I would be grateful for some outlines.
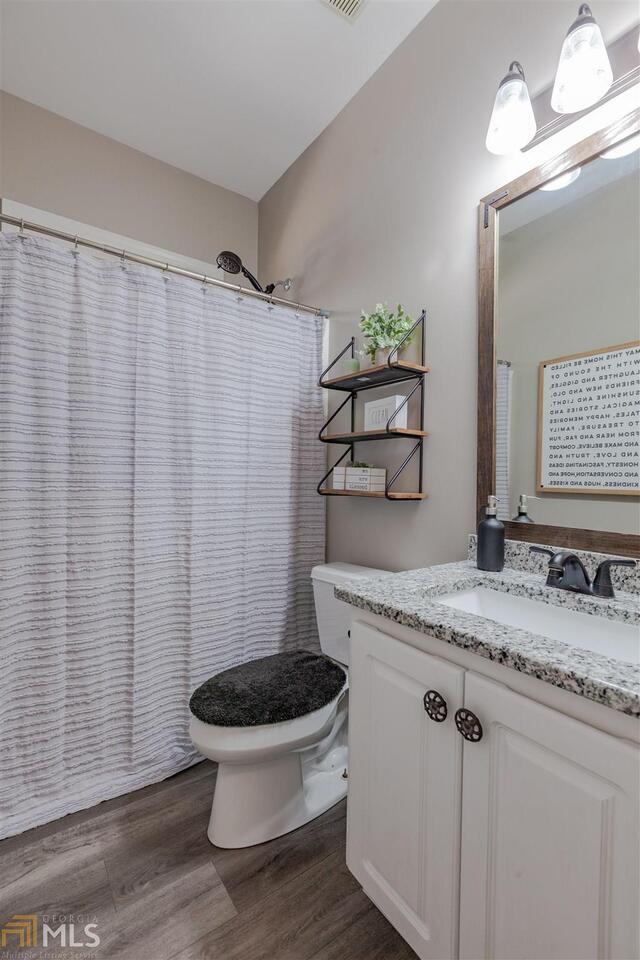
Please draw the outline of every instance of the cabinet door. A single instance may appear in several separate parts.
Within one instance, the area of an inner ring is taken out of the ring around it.
[[[639,753],[637,746],[606,734],[469,672],[465,681],[465,706],[478,716],[484,731],[480,742],[464,742],[460,927],[460,956],[472,960],[518,960],[525,957],[546,960],[613,958],[624,960],[638,957]]]
[[[351,629],[349,728],[349,778],[347,852],[347,864],[369,896],[421,958],[447,959],[457,956],[459,872],[459,848],[462,742],[453,722],[453,713],[462,702],[464,671],[358,622]],[[444,722],[434,722],[426,713],[423,697],[432,688],[447,701],[448,715]]]

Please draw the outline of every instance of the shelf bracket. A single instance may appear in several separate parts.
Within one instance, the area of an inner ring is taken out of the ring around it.
[[[351,444],[343,453],[323,477],[317,486],[318,495],[323,493],[322,486],[327,481],[332,474],[335,467],[339,465],[348,455],[353,459],[353,444]]]
[[[343,356],[350,351],[351,357],[355,358],[355,338],[353,335],[350,340],[343,349],[322,372],[318,381],[321,388],[325,386],[324,382],[327,375]]]
[[[420,315],[407,332],[393,348],[390,352],[387,359],[387,365],[393,369],[396,365],[392,360],[392,356],[396,353],[396,358],[399,351],[402,347],[412,336],[417,327],[421,325],[421,365],[425,366],[425,329],[426,311],[424,308]]]
[[[351,432],[354,433],[355,411],[355,402],[356,392],[351,392],[345,399],[323,425],[320,430],[318,436],[319,440],[326,443],[332,442],[331,437],[323,436],[324,432],[348,403],[351,402]]]
[[[391,425],[399,413],[407,404],[410,399],[416,391],[416,390],[421,389],[422,404],[420,420],[420,429],[424,430],[423,421],[424,381],[424,377],[421,377],[416,383],[409,393],[405,396],[403,400],[388,420],[386,426],[386,432],[391,434]]]
[[[419,464],[419,487],[418,492],[422,494],[422,451],[423,441],[421,438],[412,449],[400,466],[395,472],[391,478],[386,484],[385,489],[385,497],[390,500],[394,498],[390,496],[391,487],[402,473],[407,465],[418,451],[420,451]]]

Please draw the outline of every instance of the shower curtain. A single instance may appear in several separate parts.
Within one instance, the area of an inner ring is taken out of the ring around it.
[[[314,487],[324,471],[324,452],[316,437],[322,422],[322,402],[317,382],[320,371],[322,320],[156,270],[75,253],[65,244],[29,235],[0,235],[0,838],[159,780],[193,763],[197,757],[188,736],[190,692],[213,673],[247,660],[291,648],[316,648],[317,638],[309,573],[324,553],[324,509]]]
[[[509,362],[499,360],[496,365],[496,414],[495,493],[498,499],[497,517],[502,520],[509,520],[512,516],[510,501],[510,442],[511,420],[511,388],[513,371]]]

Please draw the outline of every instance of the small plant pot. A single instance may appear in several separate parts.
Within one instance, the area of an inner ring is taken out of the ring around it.
[[[343,370],[345,375],[358,373],[360,369],[360,360],[357,358],[348,358],[343,361]]]
[[[376,351],[376,365],[387,364],[391,353],[395,349],[392,347],[387,348],[381,348]],[[402,357],[403,349],[399,349],[394,355],[392,362],[394,362]]]

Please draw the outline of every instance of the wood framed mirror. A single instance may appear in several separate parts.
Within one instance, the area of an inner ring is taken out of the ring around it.
[[[640,110],[636,110],[482,199],[479,212],[478,422],[477,427],[477,516],[482,519],[488,496],[503,488],[502,513],[507,538],[640,558],[640,416],[638,382],[640,355],[640,261],[637,257],[640,232],[640,149],[631,150],[640,134]],[[533,523],[512,522],[521,492],[529,496]],[[573,386],[553,399],[553,377],[570,377],[564,382]],[[568,190],[554,190],[560,176],[571,174]],[[610,413],[613,404],[625,403],[625,412]],[[563,416],[551,417],[553,403]],[[563,430],[562,443],[552,433]],[[604,435],[613,438],[598,446]]]

